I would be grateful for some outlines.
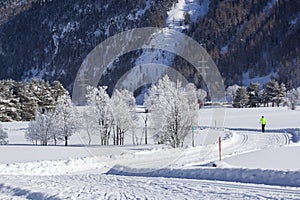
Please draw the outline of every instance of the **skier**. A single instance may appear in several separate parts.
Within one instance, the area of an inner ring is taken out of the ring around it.
[[[264,133],[265,132],[266,120],[264,116],[262,116],[260,120],[260,124],[262,125],[262,132]]]

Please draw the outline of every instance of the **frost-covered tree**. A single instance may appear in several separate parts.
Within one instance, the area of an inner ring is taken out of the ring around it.
[[[56,106],[55,113],[53,110],[41,109],[36,112],[35,119],[29,123],[29,126],[26,132],[25,136],[27,140],[31,141],[37,145],[39,143],[44,146],[48,145],[49,141],[53,140],[55,145],[56,145],[58,141],[65,141],[65,145],[67,146],[69,138],[74,132],[76,129],[76,125],[77,123],[74,109],[71,100],[70,95],[66,94],[59,97],[57,101]]]
[[[112,103],[110,98],[108,94],[107,93],[107,87],[105,86],[99,87],[97,88],[89,86],[87,89],[88,92],[87,97],[88,101],[88,105],[92,108],[95,120],[93,124],[96,124],[98,128],[100,135],[101,141],[99,142],[103,145],[108,145],[111,134],[113,120],[112,107]]]
[[[195,89],[195,87],[183,88],[180,82],[175,83],[170,80],[168,76],[165,76],[163,79],[159,80],[157,84],[152,86],[149,91],[149,96],[146,95],[145,104],[151,113],[150,119],[152,123],[159,127],[155,136],[159,143],[164,143],[168,144],[174,148],[181,147],[186,137],[190,131],[193,124],[196,120],[197,115],[195,111],[199,109],[198,106],[198,101]]]
[[[8,136],[7,132],[3,130],[2,125],[0,125],[0,144],[8,144]]]
[[[133,95],[133,94],[126,90],[121,90],[123,91],[115,90],[112,99],[113,120],[114,128],[114,133],[113,138],[115,146],[116,145],[123,145],[124,143],[125,133],[129,131],[134,132],[134,120],[137,119],[135,111],[135,99]]]
[[[245,87],[241,87],[237,89],[235,98],[233,102],[233,106],[236,108],[242,108],[246,107],[246,104],[247,106],[249,100],[249,96],[246,88]]]
[[[198,89],[196,92],[198,101],[199,107],[202,107],[204,104],[205,99],[207,96],[207,92],[206,91],[202,89]]]
[[[235,84],[236,85],[229,86],[226,90],[226,98],[228,102],[233,103],[234,98],[235,100],[237,89],[238,91],[238,88],[242,87],[240,86],[239,86]]]
[[[37,111],[35,116],[35,120],[34,120],[30,122],[26,132],[25,137],[28,141],[32,141],[33,143],[37,145],[39,143],[44,146],[46,146],[52,137],[53,127],[55,123],[55,117],[53,112],[51,111],[44,111],[38,110],[40,111]]]
[[[296,108],[296,104],[299,98],[299,94],[297,90],[295,89],[293,89],[287,92],[287,97],[289,104],[290,108],[293,110],[297,109]]]
[[[76,113],[69,94],[67,93],[63,95],[59,97],[58,97],[55,110],[55,115],[54,113],[55,119],[55,124],[54,129],[58,138],[59,139],[63,139],[65,142],[65,146],[68,146],[68,141],[70,137],[71,136],[75,133],[77,126],[78,123]]]
[[[247,89],[249,97],[249,99],[248,103],[250,106],[251,107],[257,107],[259,103],[259,84],[257,83],[250,83],[250,84]]]

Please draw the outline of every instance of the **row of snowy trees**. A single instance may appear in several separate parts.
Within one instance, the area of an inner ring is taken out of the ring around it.
[[[40,80],[33,79],[32,81],[28,82],[19,82],[12,80],[0,80],[0,120],[5,122],[10,121],[28,121],[34,119],[36,111],[40,109],[47,110],[54,109],[57,98],[66,92],[66,91],[59,81],[54,81],[51,85],[47,82]]]
[[[74,134],[77,128],[78,123],[75,108],[72,103],[71,99],[67,91],[63,96],[59,96],[56,102],[55,109],[47,109],[49,110],[42,109],[38,110],[35,115],[35,120],[31,121],[27,130],[25,136],[28,141],[32,141],[36,145],[40,144],[44,146],[48,145],[51,140],[54,145],[61,141],[64,141],[66,147],[68,145],[68,141],[70,137]]]
[[[111,138],[114,145],[123,145],[124,143],[125,134],[130,131],[133,135],[135,130],[135,121],[137,120],[137,116],[135,110],[135,99],[132,93],[131,93],[126,90],[121,90],[123,91],[116,90],[111,98],[108,94],[106,86],[102,86],[97,88],[89,86],[87,95],[88,103],[89,108],[91,108],[92,112],[88,113],[90,121],[89,124],[89,129],[93,128],[95,130],[99,133],[101,139],[100,143],[103,145],[108,145]]]
[[[276,80],[272,80],[263,85],[262,89],[260,89],[260,85],[257,83],[251,83],[247,88],[242,86],[235,85],[227,87],[226,93],[228,101],[232,102],[233,106],[237,108],[251,107],[268,106],[270,102],[272,106],[278,106],[282,103],[289,104],[293,110],[295,107],[299,94],[296,89],[291,90],[287,92],[284,84],[279,84]]]
[[[150,88],[149,93],[145,98],[145,105],[148,111],[147,117],[148,129],[151,130],[151,135],[155,138],[158,143],[168,144],[174,148],[182,146],[186,137],[191,131],[191,127],[197,123],[197,112],[199,109],[199,102],[202,102],[207,93],[202,90],[197,90],[193,84],[189,84],[184,88],[180,82],[174,83],[166,76],[155,85]],[[135,110],[136,105],[134,95],[126,90],[116,90],[111,97],[106,93],[107,86],[102,86],[97,88],[93,87],[88,87],[88,92],[87,96],[89,109],[85,113],[84,120],[86,120],[86,129],[91,143],[91,133],[96,133],[100,138],[100,145],[109,145],[111,140],[113,145],[120,145],[124,144],[124,138],[126,134],[131,134],[134,144],[139,143],[135,133],[138,129],[138,117]]]

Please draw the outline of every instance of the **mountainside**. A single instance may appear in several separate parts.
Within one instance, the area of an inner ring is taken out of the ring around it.
[[[17,80],[25,80],[34,77],[42,78],[49,81],[58,80],[62,82],[70,91],[77,72],[84,59],[91,50],[107,38],[117,33],[137,27],[167,27],[168,12],[179,1],[173,0],[87,0],[83,1],[75,0],[5,0],[0,3],[0,79],[9,78]],[[214,60],[224,78],[226,85],[231,85],[235,83],[242,84],[243,77],[252,78],[258,76],[264,76],[272,73],[289,88],[300,86],[300,36],[300,2],[296,0],[236,0],[226,1],[210,0],[207,15],[201,15],[189,12],[189,8],[185,9],[184,20],[180,22],[189,26],[183,32],[203,45]],[[119,77],[132,67],[141,52],[133,52],[122,56],[115,64],[112,72],[103,79],[103,84],[114,85]],[[183,59],[176,57],[172,66],[178,69],[185,75],[191,79],[195,79],[194,72]],[[197,4],[201,4],[206,0],[195,0]],[[192,20],[195,15],[199,16],[196,20]]]

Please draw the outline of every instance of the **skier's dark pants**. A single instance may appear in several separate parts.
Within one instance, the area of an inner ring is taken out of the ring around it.
[[[265,124],[262,124],[262,132],[265,132]]]

